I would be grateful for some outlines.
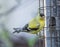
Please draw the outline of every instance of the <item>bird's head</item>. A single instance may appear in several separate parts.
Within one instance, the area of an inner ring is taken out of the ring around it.
[[[45,15],[42,13],[39,15],[41,20],[45,19]]]

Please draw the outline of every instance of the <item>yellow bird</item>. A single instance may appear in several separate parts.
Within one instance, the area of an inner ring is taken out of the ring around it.
[[[26,32],[34,34],[36,34],[41,31],[42,31],[45,25],[45,18],[44,14],[40,13],[42,14],[37,13],[39,14],[34,18],[27,24],[22,28],[22,31],[19,27],[18,30],[16,27],[15,32],[19,32],[17,33],[22,32]]]
[[[41,31],[42,31],[45,25],[45,18],[44,14],[39,14],[38,12],[38,15],[34,18],[27,24],[23,27],[23,30],[24,30],[29,33],[36,34]],[[21,31],[23,32],[25,31]]]

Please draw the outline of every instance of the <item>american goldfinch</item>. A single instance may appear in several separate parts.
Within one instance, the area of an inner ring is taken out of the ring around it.
[[[45,25],[45,18],[44,14],[40,13],[42,14],[37,13],[39,14],[34,18],[27,24],[21,29],[19,31],[16,27],[16,31],[13,33],[18,32],[16,33],[22,32],[26,32],[34,34],[36,34],[42,30],[43,30],[43,29]]]

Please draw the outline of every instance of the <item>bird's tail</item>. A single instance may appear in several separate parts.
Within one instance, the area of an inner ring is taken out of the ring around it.
[[[18,33],[22,32],[22,29],[20,28],[13,28],[14,30],[13,34],[14,33]]]

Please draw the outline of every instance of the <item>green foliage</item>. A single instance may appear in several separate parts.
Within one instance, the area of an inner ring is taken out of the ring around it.
[[[3,27],[0,27],[0,41],[2,41],[1,46],[0,47],[12,47],[12,44],[10,40],[8,31]]]

